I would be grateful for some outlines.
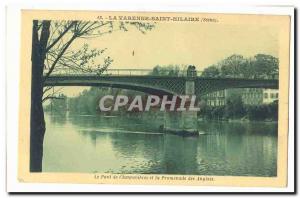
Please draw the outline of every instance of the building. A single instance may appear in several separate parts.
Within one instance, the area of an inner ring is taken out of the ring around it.
[[[226,103],[226,90],[220,90],[222,91],[218,91],[207,94],[204,96],[204,100],[205,100],[207,105],[210,106],[224,106]]]
[[[263,89],[261,88],[244,88],[242,92],[242,100],[245,105],[261,105],[263,102]]]
[[[207,94],[203,97],[203,98],[208,106],[224,106],[226,104],[226,100],[231,96],[235,94],[241,94],[241,89],[236,88],[234,89],[227,89],[214,92]]]
[[[279,98],[279,93],[278,89],[264,89],[263,92],[263,104],[269,104],[273,102],[278,100]]]
[[[252,88],[237,88],[233,89],[230,89],[222,90],[214,92],[207,94],[203,97],[204,100],[208,106],[222,106],[226,105],[226,102],[229,97],[233,95],[240,95],[244,104],[247,105],[256,105],[269,104],[277,100],[278,100],[278,90],[276,89],[272,89]]]

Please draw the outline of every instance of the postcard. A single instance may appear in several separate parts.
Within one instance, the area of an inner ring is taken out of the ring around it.
[[[256,187],[285,187],[287,183],[288,159],[288,131],[289,82],[290,60],[291,28],[291,15],[184,12],[83,11],[69,10],[25,10],[21,10],[20,88],[18,154],[18,181],[22,183],[121,184]]]

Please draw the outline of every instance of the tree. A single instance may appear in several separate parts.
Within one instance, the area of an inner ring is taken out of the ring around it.
[[[253,65],[256,76],[257,77],[272,77],[269,75],[274,75],[278,74],[278,67],[279,63],[278,58],[276,58],[270,55],[260,54],[258,54],[254,56],[254,60]]]
[[[175,65],[169,64],[171,65],[163,66],[158,65],[154,67],[152,71],[151,71],[149,75],[158,76],[177,76],[181,75],[180,72],[180,67],[179,65]],[[181,67],[182,67],[184,68],[185,67],[181,65]]]
[[[50,111],[52,114],[52,112],[57,113],[62,115],[66,115],[65,114],[67,110],[67,96],[63,94],[60,93],[59,95],[51,100],[50,104],[46,105],[44,109],[46,111]]]
[[[218,70],[217,66],[214,65],[206,68],[205,68],[201,75],[203,76],[201,77],[210,77],[208,78],[215,77],[219,77],[220,73],[219,68]]]
[[[240,55],[234,54],[230,56],[214,65],[212,65],[204,69],[202,73],[202,77],[232,77],[237,78],[235,77],[250,78],[273,78],[278,75],[278,58],[274,57],[270,55],[262,54],[258,54],[253,57],[245,58]]]
[[[48,77],[54,73],[65,72],[92,72],[100,75],[111,64],[112,60],[110,57],[104,57],[102,63],[96,63],[95,58],[103,55],[105,49],[90,49],[86,43],[82,48],[76,49],[70,47],[74,42],[80,38],[88,39],[100,36],[104,34],[109,34],[115,31],[129,31],[128,26],[135,26],[142,34],[151,29],[155,26],[149,23],[131,22],[120,22],[116,23],[111,21],[59,21],[41,20],[43,21],[34,20],[32,28],[32,57],[31,55],[32,67],[31,106],[30,137],[30,171],[34,172],[38,172],[42,171],[43,143],[45,131],[45,127],[44,112],[42,102],[53,97],[51,94],[47,94],[50,89],[49,87],[44,88],[44,83]]]
[[[226,117],[229,118],[238,118],[242,117],[245,113],[245,111],[241,95],[237,94],[231,94],[233,95],[229,96],[226,102]]]
[[[238,77],[240,77],[242,73],[241,66],[242,65],[244,64],[245,60],[243,57],[244,56],[234,54],[225,59],[219,63],[221,68],[221,72],[223,76]]]

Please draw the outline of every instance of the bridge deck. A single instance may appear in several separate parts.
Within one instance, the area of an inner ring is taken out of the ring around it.
[[[186,81],[190,80],[185,77],[179,76],[180,77],[164,76],[111,76],[84,75],[68,76],[58,75],[48,77],[45,81],[44,86],[89,86],[110,87],[134,90],[144,92],[151,94],[160,95],[166,94],[171,95],[184,95],[186,92]],[[231,78],[207,78],[197,77],[193,79],[195,88],[194,89],[196,95],[203,95],[212,92],[232,88],[267,88],[278,89],[278,80],[274,79],[253,79]]]

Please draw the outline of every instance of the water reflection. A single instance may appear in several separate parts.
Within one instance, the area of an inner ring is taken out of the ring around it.
[[[192,137],[186,138],[174,135],[165,135],[164,141],[163,158],[163,171],[161,171],[161,173],[172,174],[194,174],[197,169],[198,166],[197,161],[197,152],[198,143],[197,139]]]
[[[67,118],[66,114],[57,114],[55,115],[51,115],[49,116],[50,120],[50,123],[56,124],[63,125],[66,123],[67,119]]]
[[[65,119],[51,115],[46,115],[47,130],[45,138],[43,167],[45,172],[78,172],[143,173],[185,174],[218,175],[265,176],[276,176],[277,146],[277,124],[260,122],[250,123],[206,122],[198,122],[199,130],[207,133],[196,138],[192,137],[185,138],[174,135],[160,134],[157,128],[163,122],[163,118],[158,119],[145,116],[143,118],[137,117],[128,118],[95,116],[66,116]]]

